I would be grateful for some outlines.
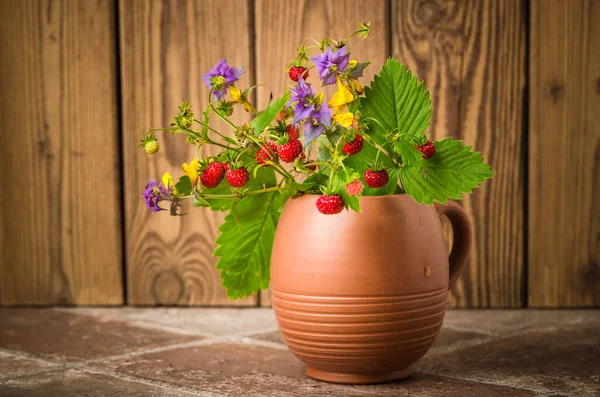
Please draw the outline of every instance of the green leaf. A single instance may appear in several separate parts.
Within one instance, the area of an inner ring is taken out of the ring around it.
[[[333,183],[336,193],[341,195],[344,200],[344,206],[347,210],[349,208],[357,212],[362,212],[361,210],[359,198],[358,196],[350,196],[345,189],[345,185],[351,181],[347,179],[349,178],[344,178],[346,175],[344,171],[340,171],[342,172],[335,174],[333,179]],[[351,177],[350,179],[355,180],[354,178],[358,176],[357,172],[351,169],[347,168],[346,170]]]
[[[334,148],[338,142],[342,135],[341,130],[337,129],[321,135],[317,138],[318,146],[318,161],[323,162],[327,162],[332,160],[332,158],[330,150]]]
[[[181,195],[190,195],[192,192],[192,186],[190,178],[186,175],[180,177],[178,181],[175,185],[175,189],[176,189],[178,194]]]
[[[387,156],[383,153],[379,153],[378,162],[381,162],[388,172],[389,176],[389,182],[385,187],[377,189],[369,188],[366,183],[362,196],[376,196],[394,194],[400,173],[399,167]],[[375,160],[378,150],[375,146],[365,141],[362,150],[357,154],[350,156],[344,160],[345,166],[349,167],[359,172],[364,184],[364,173],[367,168],[367,164]]]
[[[327,184],[328,180],[328,175],[320,172],[314,174],[310,176],[300,184],[298,186],[298,190],[302,192],[313,190],[319,191],[319,187]]]
[[[270,263],[271,253],[276,227],[285,199],[279,192],[273,192],[257,195],[247,196],[236,204],[236,213],[241,223],[243,234],[240,233],[233,214],[228,214],[224,222],[219,228],[220,234],[216,240],[217,246],[214,255],[218,257],[217,269],[221,271],[221,277],[224,286],[227,290],[227,296],[232,299],[239,299],[250,295],[268,287],[270,279]]]
[[[471,152],[471,146],[462,146],[461,141],[447,138],[435,143],[436,152],[434,156],[422,162],[422,167],[408,166],[403,167],[400,175],[403,186],[407,194],[413,197],[417,202],[431,204],[435,201],[446,204],[448,198],[453,199],[462,199],[461,193],[469,193],[481,183],[495,175],[489,165],[483,163],[484,158],[477,152]]]
[[[286,105],[289,100],[289,91],[286,91],[284,95],[280,98],[275,101],[268,104],[265,110],[261,113],[251,122],[251,126],[255,131],[255,135],[259,135],[263,130],[270,126],[275,119],[279,113]]]
[[[365,97],[361,99],[363,114],[369,126],[369,132],[377,143],[381,145],[388,141],[384,135],[391,132],[397,137],[401,137],[404,134],[416,136],[422,135],[429,124],[431,112],[429,93],[424,87],[423,82],[419,83],[416,76],[397,60],[389,58],[369,87],[365,87]],[[368,119],[369,118],[377,119],[378,123]]]
[[[195,196],[192,201],[192,205],[195,207],[209,207],[211,206],[210,203],[201,197],[197,196]]]
[[[411,140],[401,139],[394,143],[393,149],[396,153],[400,154],[402,158],[402,162],[406,165],[415,167],[419,169],[422,167],[423,161],[423,154],[419,150],[415,148],[415,144]]]

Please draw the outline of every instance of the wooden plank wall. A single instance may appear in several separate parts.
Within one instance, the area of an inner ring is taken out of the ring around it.
[[[459,0],[435,1],[413,0],[153,0],[26,0],[0,3],[0,165],[4,173],[5,205],[0,208],[0,305],[31,304],[234,305],[270,305],[269,293],[232,303],[226,299],[212,255],[216,230],[224,215],[200,209],[181,219],[147,213],[139,192],[148,178],[159,178],[164,170],[179,175],[181,163],[191,160],[194,150],[177,137],[161,139],[161,152],[152,158],[136,147],[147,126],[166,126],[183,100],[191,101],[197,114],[203,110],[208,92],[200,78],[223,56],[247,70],[241,85],[268,83],[255,91],[254,100],[262,107],[289,82],[284,69],[303,37],[344,36],[363,20],[370,20],[374,28],[370,39],[352,41],[352,58],[374,62],[366,74],[367,83],[389,55],[397,58],[414,70],[433,95],[434,111],[430,133],[436,138],[452,135],[484,152],[498,176],[461,202],[473,221],[476,238],[468,270],[448,297],[451,307],[600,307],[600,211],[594,206],[600,203],[600,129],[596,110],[600,108],[600,29],[594,22],[600,19],[600,0]],[[248,119],[240,112],[238,123]]]
[[[531,4],[531,17],[529,159],[529,295],[529,307],[563,307],[600,306],[600,123],[598,117],[600,106],[600,1],[533,0]]]
[[[212,254],[218,227],[225,215],[204,209],[194,209],[185,217],[173,217],[149,213],[141,201],[140,190],[149,178],[159,179],[164,171],[169,171],[173,176],[182,174],[181,164],[194,158],[195,149],[180,136],[161,137],[161,151],[152,157],[136,147],[146,128],[168,126],[171,117],[177,114],[177,107],[184,100],[191,102],[199,115],[207,105],[208,89],[200,78],[225,54],[231,64],[244,65],[248,71],[240,80],[247,86],[253,85],[252,70],[250,15],[249,2],[244,0],[201,0],[169,1],[123,0],[119,2],[123,115],[123,151],[124,155],[127,283],[128,303],[138,305],[256,305],[256,297],[238,301],[229,301],[221,285],[219,274],[215,269],[216,261]],[[236,113],[237,121],[241,122],[244,114]],[[218,128],[223,131],[229,130],[223,123]]]
[[[77,1],[22,0],[0,2],[0,149],[3,203],[0,207],[0,303],[4,305],[27,304],[123,304],[122,277],[121,193],[117,95],[116,15],[113,0]]]

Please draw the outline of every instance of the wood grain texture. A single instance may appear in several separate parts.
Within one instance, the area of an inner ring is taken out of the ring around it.
[[[0,135],[0,168],[3,173],[2,195],[5,199],[0,209],[0,301],[3,305],[24,304],[119,304],[123,302],[121,273],[122,241],[121,230],[118,137],[114,3],[110,0],[46,1],[4,1],[0,4],[0,121],[3,131]]]
[[[534,307],[557,307],[600,306],[600,125],[598,121],[600,100],[600,2],[583,0],[571,1],[553,1],[532,0],[531,5],[531,30],[530,63],[531,93],[530,100],[529,215],[529,267],[528,276],[529,306]]]
[[[123,113],[123,143],[125,175],[125,201],[128,290],[128,300],[133,305],[256,305],[256,297],[235,301],[228,300],[215,267],[216,261],[212,254],[218,227],[225,215],[194,207],[185,217],[170,217],[167,213],[151,214],[145,207],[141,195],[142,188],[149,178],[159,179],[166,170],[176,177],[182,175],[181,164],[194,158],[195,148],[187,144],[182,136],[160,136],[161,151],[152,157],[136,146],[148,127],[166,127],[183,99],[191,102],[196,113],[200,114],[208,104],[208,90],[201,78],[225,55],[229,63],[250,70],[252,66],[249,2],[243,0],[227,1],[205,0],[169,1],[121,0],[119,4]],[[253,84],[251,72],[242,76],[240,83],[244,88]],[[238,108],[234,118],[239,122],[248,118]],[[210,123],[222,131],[230,131],[224,124]],[[201,155],[217,154],[209,148],[202,148]]]
[[[436,139],[452,136],[482,152],[497,174],[495,178],[464,198],[462,203],[472,220],[475,239],[469,267],[450,294],[449,305],[460,307],[521,307],[524,302],[524,181],[524,155],[522,151],[525,74],[526,28],[524,2],[512,0],[494,2],[471,0],[441,1],[429,0],[393,1],[392,3],[392,39],[393,56],[413,70],[431,92],[434,109],[429,133]],[[449,227],[446,222],[445,228],[447,235]]]
[[[366,69],[362,83],[368,84],[389,55],[389,31],[388,20],[389,2],[385,0],[360,1],[356,0],[303,0],[290,2],[275,0],[256,0],[254,13],[256,32],[256,74],[258,83],[267,83],[268,87],[259,87],[256,93],[258,106],[264,106],[268,103],[271,92],[275,98],[280,96],[286,86],[291,83],[285,69],[296,53],[296,49],[307,36],[319,40],[327,36],[337,39],[343,39],[358,28],[359,21],[368,21],[372,22],[372,34],[365,40],[356,37],[350,41],[349,46],[352,59],[359,61],[371,61],[372,65]],[[261,295],[261,305],[270,307],[270,291],[263,291]],[[326,100],[333,95],[334,86],[329,86],[324,89]],[[318,89],[321,85],[314,72],[309,81]]]

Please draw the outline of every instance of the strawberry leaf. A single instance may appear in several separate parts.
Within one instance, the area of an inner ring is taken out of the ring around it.
[[[271,192],[258,195],[247,196],[237,203],[235,209],[236,215],[230,213],[225,217],[225,221],[219,228],[220,234],[216,240],[217,246],[214,255],[218,257],[217,270],[221,270],[221,278],[224,286],[227,290],[227,296],[232,299],[239,299],[250,295],[268,287],[270,279],[270,257],[277,223],[286,197],[277,192]],[[236,216],[241,225],[242,233],[237,227]]]
[[[429,93],[405,65],[400,64],[397,60],[390,58],[375,77],[370,86],[365,88],[365,97],[361,99],[362,111],[369,128],[369,132],[379,145],[383,145],[389,141],[387,134],[397,138],[407,135],[418,136],[422,135],[430,123],[431,109],[431,101],[429,97]],[[372,119],[378,120],[375,123]]]
[[[401,156],[402,162],[406,165],[415,167],[420,169],[423,163],[423,154],[416,148],[414,143],[410,140],[404,139],[400,139],[394,143],[393,148],[395,152]]]
[[[180,195],[185,195],[183,196],[190,195],[192,192],[192,186],[190,178],[186,175],[180,177],[178,181],[175,185],[176,192]]]
[[[271,125],[271,124],[276,118],[279,113],[286,105],[289,100],[289,91],[286,91],[284,95],[280,98],[273,102],[269,103],[264,111],[251,121],[251,127],[254,128],[255,134],[257,136],[265,129]]]
[[[408,165],[402,168],[400,175],[403,186],[407,194],[413,197],[417,202],[431,204],[435,201],[446,204],[448,198],[453,199],[462,199],[461,193],[469,193],[481,183],[495,175],[489,165],[483,163],[484,158],[477,152],[471,151],[471,146],[463,146],[460,140],[454,140],[450,138],[446,138],[441,141],[433,143],[436,149],[435,155],[429,159],[423,161],[420,166],[412,166]]]

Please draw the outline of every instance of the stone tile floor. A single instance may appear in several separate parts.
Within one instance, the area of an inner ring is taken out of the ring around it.
[[[448,312],[443,330],[433,349],[415,366],[415,374],[409,379],[391,384],[367,386],[332,385],[307,378],[303,366],[286,348],[277,330],[271,309],[132,308],[58,309],[0,309],[0,396],[63,397],[83,396],[87,397],[116,396],[122,397],[185,396],[466,396],[600,396],[600,311],[553,311],[513,310],[477,311],[457,310]]]

